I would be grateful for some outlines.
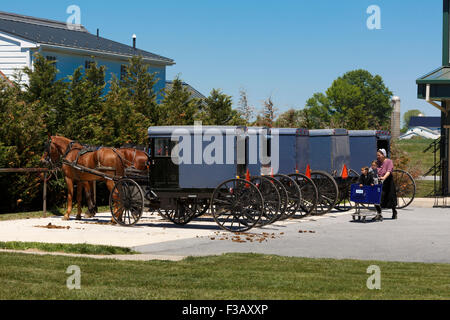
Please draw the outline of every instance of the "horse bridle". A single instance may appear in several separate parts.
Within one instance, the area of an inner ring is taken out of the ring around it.
[[[65,154],[61,154],[58,148],[56,148],[59,156],[59,160],[55,163],[53,161],[51,157],[51,146],[53,142],[51,137],[50,136],[45,145],[46,154],[45,161],[51,165],[51,169],[61,169],[63,161],[68,154],[73,148],[73,146],[76,142],[75,141],[71,141],[68,145],[64,153]]]

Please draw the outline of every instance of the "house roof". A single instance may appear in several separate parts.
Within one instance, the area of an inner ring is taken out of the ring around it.
[[[141,55],[144,59],[154,61],[168,65],[174,64],[173,60],[159,55],[142,50],[114,41],[91,34],[85,27],[81,26],[74,30],[69,29],[66,23],[50,20],[3,12],[0,11],[0,32],[2,32],[44,45],[49,45],[68,48],[87,50],[105,54],[117,55],[129,57],[136,55]]]
[[[411,117],[409,123],[409,127],[421,127],[434,128],[441,127],[441,117],[423,117],[413,116],[415,117]]]
[[[418,126],[420,127],[415,127],[411,129],[410,129],[404,134],[399,137],[400,140],[407,139],[409,139],[415,136],[418,136],[429,139],[436,139],[440,137],[440,133],[432,130],[428,128]]]
[[[192,86],[185,82],[182,83],[182,84],[184,88],[188,90],[191,94],[191,98],[205,99],[206,97]],[[171,90],[173,86],[173,81],[166,81],[166,88],[167,90]]]

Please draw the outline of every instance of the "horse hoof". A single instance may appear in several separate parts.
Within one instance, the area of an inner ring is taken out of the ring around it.
[[[64,221],[69,221],[70,220],[70,216],[66,216],[66,215],[61,219]]]
[[[80,221],[82,219],[81,216],[82,215],[77,215],[76,218],[77,221]]]
[[[84,216],[85,218],[90,219],[94,218],[95,216],[95,214],[90,214],[86,213]]]

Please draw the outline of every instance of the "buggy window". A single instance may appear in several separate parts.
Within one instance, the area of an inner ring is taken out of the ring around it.
[[[176,143],[169,138],[157,138],[159,139],[155,139],[154,155],[158,158],[165,157],[171,157],[171,152]]]

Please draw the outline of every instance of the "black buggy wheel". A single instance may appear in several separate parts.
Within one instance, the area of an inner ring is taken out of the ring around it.
[[[118,224],[124,226],[133,226],[139,221],[143,213],[144,207],[144,193],[138,183],[130,179],[124,179],[117,181],[111,192],[109,201],[111,213],[114,221]]]
[[[176,199],[176,209],[157,209],[160,215],[177,225],[186,225],[196,217],[197,211],[197,198],[188,198],[184,199]]]
[[[321,215],[325,214],[329,212],[336,206],[339,196],[339,191],[338,186],[334,178],[329,174],[325,172],[321,171],[313,171],[311,174],[311,178],[316,186],[318,191],[318,200],[317,205],[313,213],[315,215]]]
[[[288,196],[288,205],[283,218],[286,219],[290,218],[300,211],[301,202],[302,198],[301,191],[298,185],[295,180],[286,175],[278,174],[273,177],[281,182],[286,189]]]
[[[286,219],[287,217],[285,214],[286,211],[289,203],[288,200],[289,200],[288,193],[284,185],[278,180],[274,178],[269,176],[264,176],[272,182],[277,189],[280,195],[280,208],[276,217],[272,223],[277,221]]]
[[[260,221],[264,211],[264,201],[260,191],[253,183],[242,179],[232,179],[222,183],[215,189],[211,198],[211,212],[216,223],[223,229],[232,232],[244,232],[249,230],[256,226]]]
[[[258,176],[256,177],[252,177],[250,181],[258,188],[262,195],[264,200],[264,212],[262,216],[261,220],[259,224],[263,226],[270,224],[277,220],[279,213],[281,205],[281,197],[279,192],[273,181],[265,177]]]
[[[197,218],[202,216],[206,214],[208,211],[210,207],[210,204],[208,199],[198,199],[197,202],[197,212],[194,218]]]
[[[415,197],[416,189],[416,185],[414,180],[412,176],[407,172],[403,170],[397,170],[397,169],[393,171],[394,184],[396,188],[397,198],[397,209],[403,209],[409,206],[413,201]]]
[[[318,199],[318,191],[316,186],[312,180],[303,174],[291,174],[290,177],[295,180],[301,191],[301,206],[300,204],[301,213],[300,217],[303,217],[312,214],[315,209],[317,205]]]
[[[339,211],[344,212],[349,211],[355,207],[350,201],[351,189],[351,185],[357,183],[359,178],[359,174],[355,170],[351,169],[348,172],[348,178],[344,179],[341,177],[335,178],[337,182],[339,190],[339,199],[337,205],[334,207]]]

